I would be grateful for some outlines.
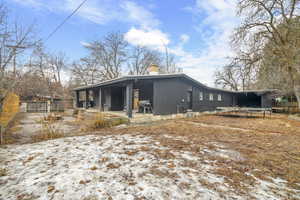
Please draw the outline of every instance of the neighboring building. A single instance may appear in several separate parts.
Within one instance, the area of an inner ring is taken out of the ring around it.
[[[219,89],[209,87],[199,82],[184,74],[150,74],[151,75],[126,76],[102,82],[97,84],[75,88],[75,94],[76,107],[83,107],[87,108],[91,107],[106,111],[121,111],[126,110],[128,116],[132,118],[132,111],[134,103],[134,99],[138,97],[138,101],[149,101],[152,108],[153,115],[162,115],[178,113],[188,110],[196,112],[209,111],[215,110],[218,107],[230,107],[234,106],[249,107],[262,107],[264,108],[272,106],[272,90],[263,90],[238,92]]]

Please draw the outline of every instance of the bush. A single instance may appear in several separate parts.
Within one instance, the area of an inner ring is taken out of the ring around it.
[[[64,137],[65,135],[59,128],[57,124],[54,124],[54,123],[56,120],[50,117],[48,120],[43,119],[40,121],[42,125],[42,128],[39,135],[36,135],[32,137],[35,142],[47,140],[59,138]]]
[[[73,109],[73,113],[74,117],[76,115],[78,115],[79,111],[78,109]]]
[[[94,129],[98,129],[103,128],[110,127],[111,125],[109,121],[105,119],[104,114],[100,113],[96,115],[95,118],[92,123],[92,127],[90,128]]]
[[[0,177],[8,175],[7,174],[7,169],[5,168],[1,168],[0,171]]]
[[[106,119],[103,113],[99,113],[94,117],[96,118],[92,121],[91,128],[94,130],[104,128],[115,126],[128,123],[129,121],[128,119],[124,118],[112,118]]]
[[[0,125],[6,127],[8,124],[14,117],[19,111],[19,102],[20,104],[19,96],[13,93],[9,93],[6,97],[3,102],[2,108],[2,112],[0,112]]]

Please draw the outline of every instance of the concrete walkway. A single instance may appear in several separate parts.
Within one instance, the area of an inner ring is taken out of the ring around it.
[[[41,121],[42,119],[48,115],[48,113],[21,113],[21,117],[20,118],[11,129],[12,130],[11,135],[16,139],[16,143],[22,144],[26,143],[30,143],[33,141],[33,137],[38,135],[42,133],[43,127]],[[63,119],[53,123],[53,126],[60,131],[61,131],[67,134],[75,131],[79,128],[70,124],[76,120],[73,116],[69,115],[64,115],[63,113]]]

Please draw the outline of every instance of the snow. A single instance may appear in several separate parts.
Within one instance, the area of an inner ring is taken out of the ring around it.
[[[199,154],[195,155],[190,152],[175,150],[164,147],[152,137],[141,135],[128,135],[84,136],[70,137],[31,144],[17,145],[9,145],[4,148],[0,148],[0,167],[7,168],[7,175],[0,177],[0,200],[27,199],[81,200],[114,199],[202,199],[245,199],[246,197],[234,193],[233,189],[224,182],[224,178],[212,173],[213,166],[207,162],[203,162]],[[270,191],[270,187],[284,190],[286,183],[282,180],[276,180],[271,183],[264,181],[258,180],[258,185],[253,188],[253,193],[257,199],[280,199],[285,192],[281,192],[278,196]],[[154,153],[158,151],[172,153],[175,158],[159,157]],[[214,184],[215,188],[207,187],[203,182]],[[188,166],[187,162],[192,162],[196,165]]]

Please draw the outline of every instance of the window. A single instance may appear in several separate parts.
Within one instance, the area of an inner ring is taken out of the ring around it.
[[[199,100],[202,101],[203,99],[203,92],[200,92],[199,95]]]
[[[209,95],[209,100],[212,101],[213,101],[213,94],[211,92]]]
[[[218,101],[222,101],[222,95],[220,94],[218,94]]]
[[[191,92],[188,92],[187,95],[187,102],[190,102],[191,100]]]

